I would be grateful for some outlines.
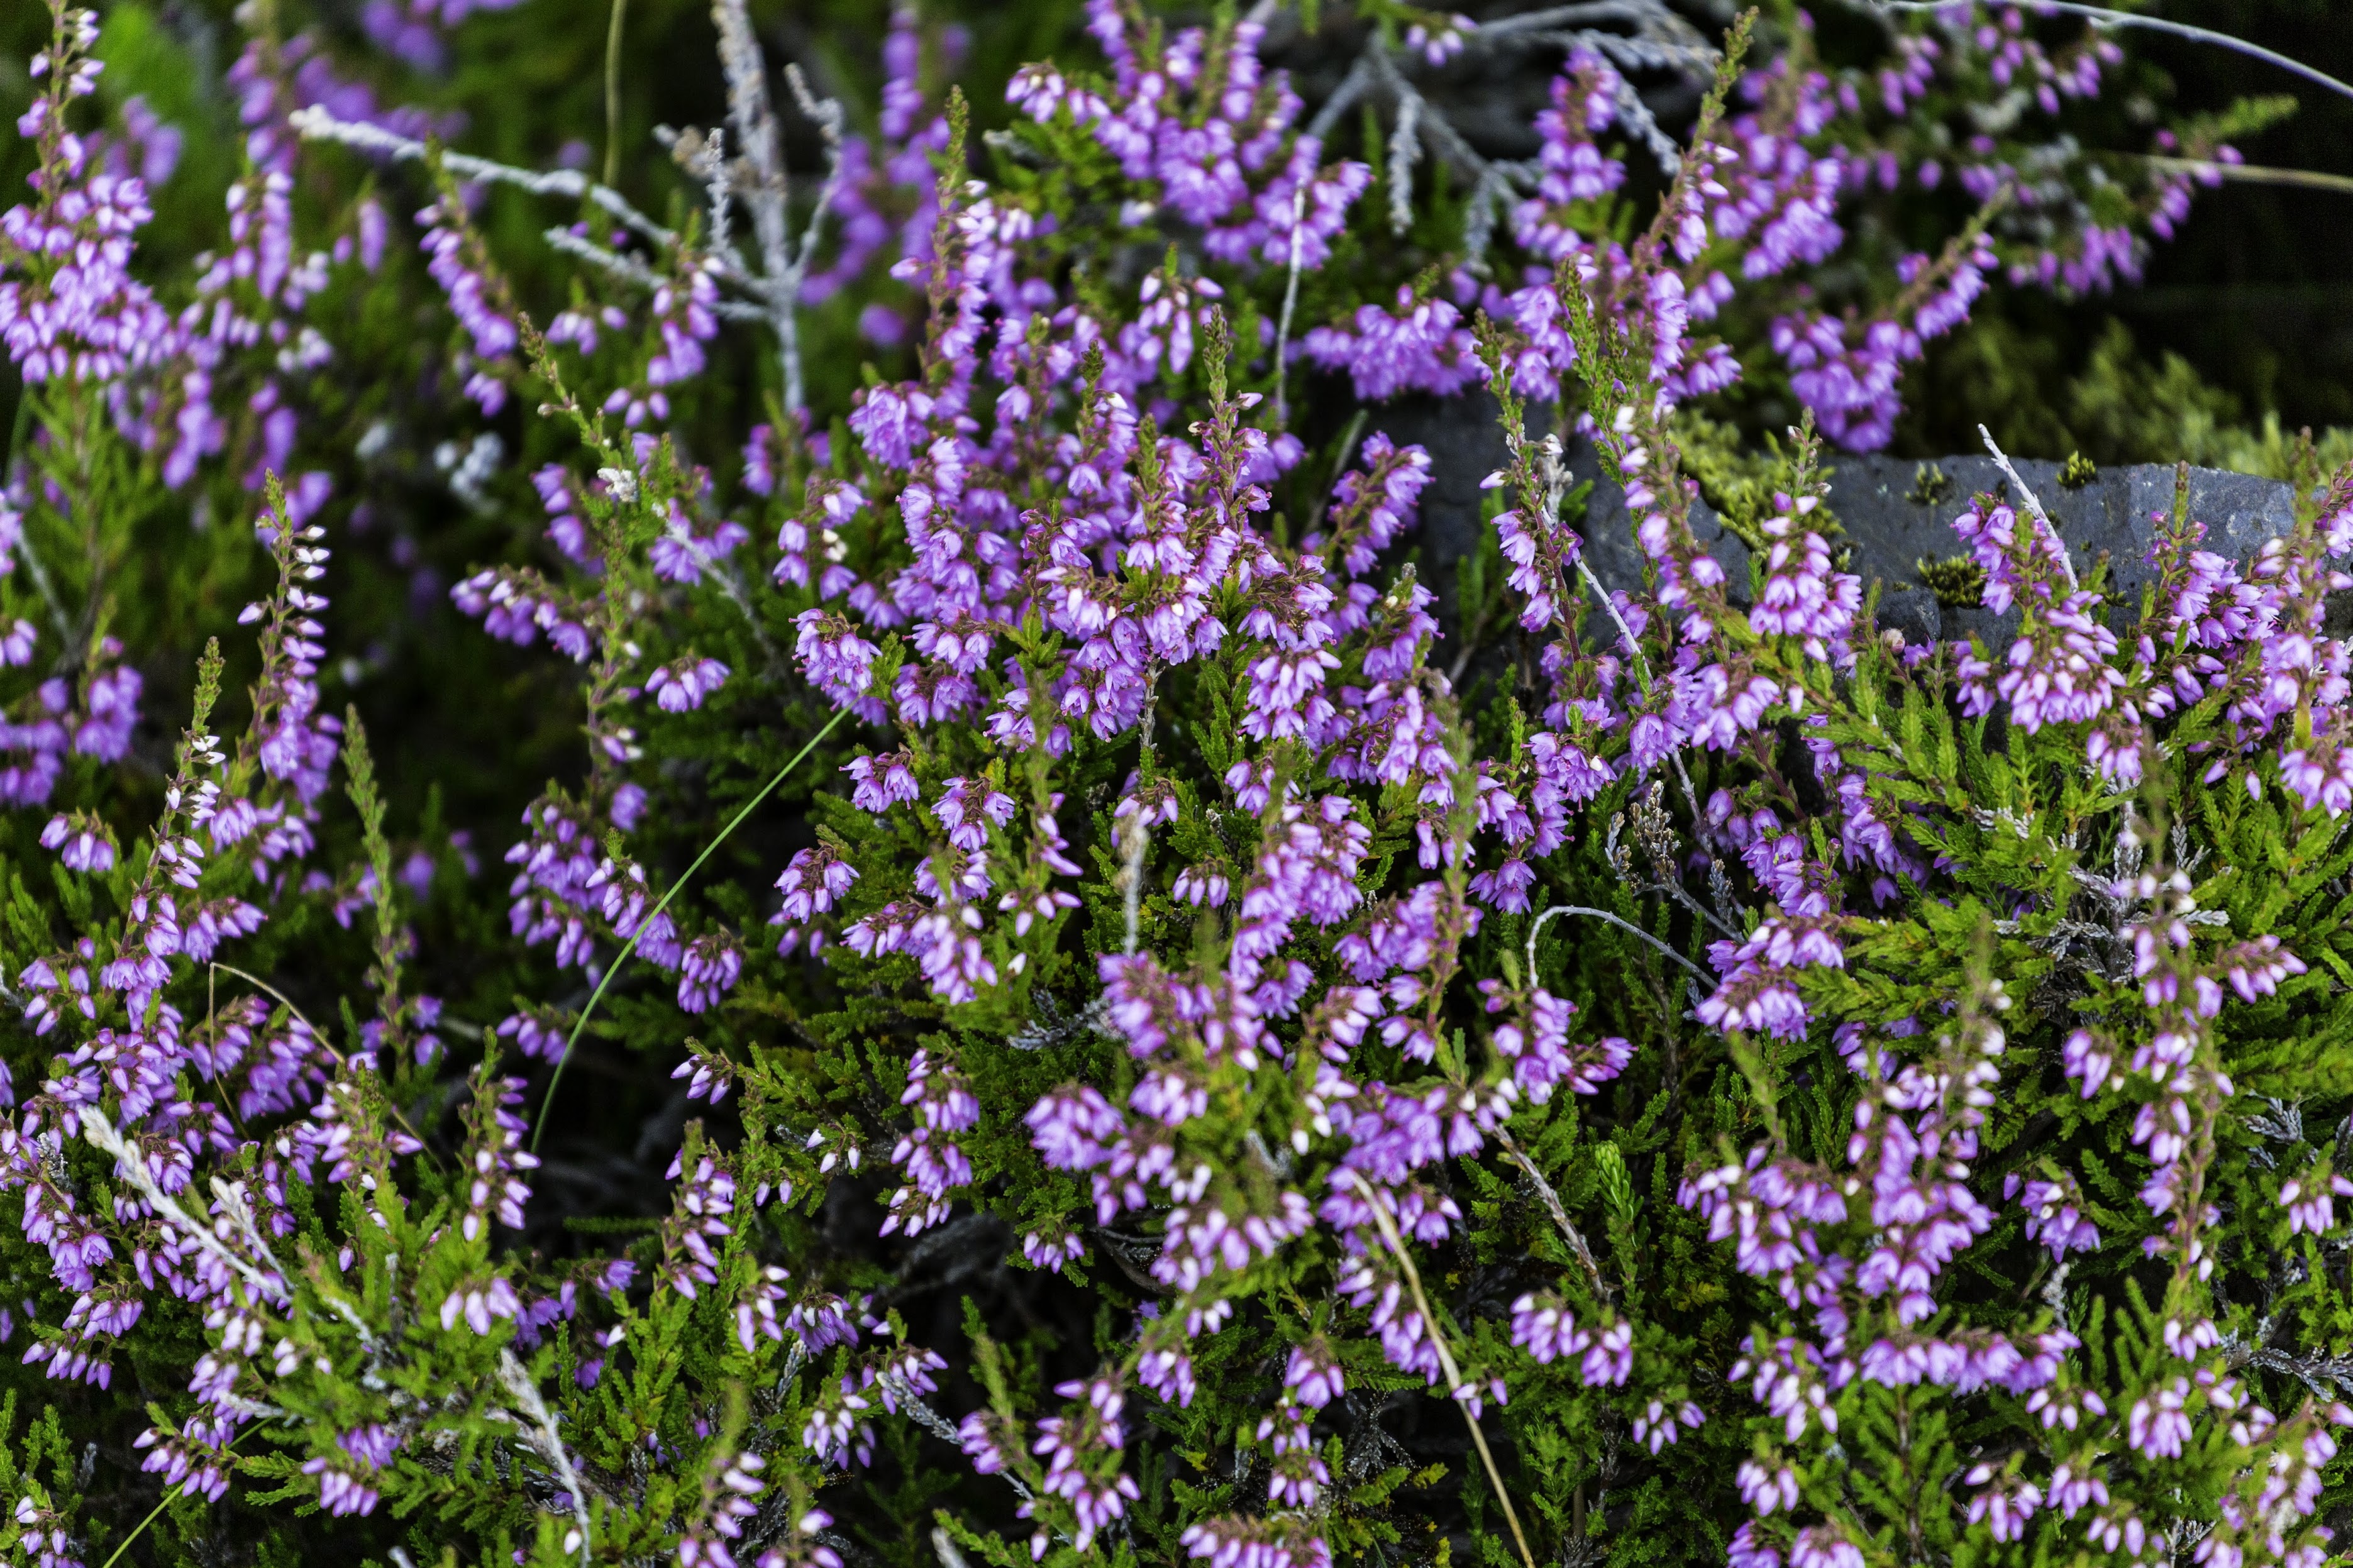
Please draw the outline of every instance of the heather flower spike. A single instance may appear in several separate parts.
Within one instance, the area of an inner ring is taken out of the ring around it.
[[[2279,443],[2277,505],[2221,506],[2190,470],[2104,560],[2068,520],[2146,484],[1990,450],[1984,494],[1915,491],[1954,532],[1914,595],[1873,582],[1844,463],[1948,423],[1915,366],[2018,290],[2126,288],[2271,109],[2168,118],[2157,77],[2080,6],[1905,5],[1820,46],[1805,16],[1714,37],[1656,0],[1472,16],[1382,1],[1353,33],[1095,0],[1011,75],[994,16],[902,5],[876,21],[870,74],[850,22],[802,40],[720,0],[710,102],[635,147],[651,20],[609,8],[603,180],[563,92],[451,98],[515,32],[580,18],[486,0],[372,0],[334,30],[249,6],[218,82],[164,30],[54,4],[20,123],[29,185],[0,219],[0,333],[22,391],[0,491],[1,1179],[24,1240],[0,1313],[17,1425],[0,1420],[0,1542],[45,1564],[89,1561],[91,1521],[202,1496],[211,1557],[283,1557],[312,1510],[362,1556],[828,1568],[923,1531],[944,1563],[1173,1554],[1226,1568],[1332,1568],[1428,1539],[1524,1563],[1717,1552],[1734,1568],[1862,1568],[1884,1556],[2324,1568],[2346,1382],[2332,1257],[2345,1246],[2347,832],[2353,811],[2353,468]],[[157,71],[218,86],[234,122],[171,118]],[[1466,455],[1493,400],[1502,456],[1472,512]]]

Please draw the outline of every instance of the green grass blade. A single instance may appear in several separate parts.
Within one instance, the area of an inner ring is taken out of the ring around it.
[[[643,931],[659,917],[704,862],[798,765],[846,715],[846,710],[838,711],[730,821],[702,850],[638,926],[596,985],[571,1031],[553,1073],[534,1128],[529,1150],[535,1154],[546,1124],[547,1113],[569,1058],[602,995],[635,949]]]

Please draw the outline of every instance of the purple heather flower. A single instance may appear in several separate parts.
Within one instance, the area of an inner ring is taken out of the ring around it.
[[[1206,1562],[1212,1568],[1330,1568],[1334,1559],[1328,1542],[1300,1514],[1287,1513],[1264,1518],[1219,1517],[1189,1525],[1180,1537],[1189,1560]]]
[[[1622,1038],[1608,1037],[1583,1047],[1569,1044],[1569,1025],[1577,1007],[1539,987],[1530,992],[1525,1013],[1526,1027],[1506,1023],[1493,1032],[1496,1053],[1511,1062],[1514,1079],[1533,1103],[1545,1104],[1557,1087],[1566,1087],[1577,1094],[1590,1095],[1621,1072],[1633,1055],[1630,1044]],[[1491,990],[1488,1005],[1491,1010],[1500,1005],[1500,997]]]
[[[742,950],[730,936],[713,935],[696,939],[686,946],[679,960],[680,980],[677,994],[678,1005],[685,1012],[699,1014],[709,1011],[734,985],[742,972]]]
[[[1865,1560],[1860,1549],[1834,1526],[1823,1525],[1810,1527],[1798,1532],[1790,1551],[1789,1568],[1864,1568]]]
[[[1632,1432],[1635,1440],[1645,1445],[1652,1455],[1658,1455],[1665,1447],[1678,1442],[1683,1430],[1698,1428],[1704,1421],[1704,1414],[1696,1404],[1686,1400],[1672,1411],[1662,1401],[1651,1400],[1643,1413],[1633,1420]]]
[[[2029,1215],[2025,1228],[2029,1240],[2039,1240],[2050,1249],[2054,1258],[2063,1258],[2070,1250],[2090,1252],[2100,1245],[2100,1232],[2085,1212],[2087,1205],[2071,1172],[2056,1171],[2042,1179],[2027,1180],[2015,1173],[2004,1180],[2004,1197],[2016,1197]]]
[[[353,1458],[372,1468],[380,1468],[389,1465],[402,1443],[401,1436],[378,1423],[371,1423],[338,1436],[338,1444]]]
[[[364,1515],[374,1510],[381,1498],[376,1490],[323,1457],[306,1460],[301,1468],[303,1473],[319,1476],[320,1504],[330,1516]]]
[[[709,1243],[733,1235],[732,1220],[738,1193],[733,1174],[718,1156],[703,1152],[675,1190],[671,1213],[661,1225],[662,1259],[656,1274],[658,1284],[691,1300],[697,1299],[700,1286],[718,1283],[717,1261]],[[686,1168],[683,1149],[665,1173],[666,1179],[678,1180]]]
[[[419,211],[415,217],[421,229],[420,246],[428,258],[427,272],[443,290],[459,322],[469,334],[477,367],[466,384],[465,394],[478,404],[485,416],[496,416],[504,405],[508,388],[491,369],[512,353],[520,341],[516,326],[486,298],[484,280],[467,258],[462,237],[463,215],[450,211],[445,199]]]
[[[1971,1495],[1967,1518],[1973,1524],[1984,1521],[1996,1542],[2007,1543],[2021,1538],[2028,1522],[2042,1507],[2043,1495],[2040,1488],[2031,1482],[2021,1481],[2014,1484],[1990,1486]],[[1995,1478],[1990,1466],[1975,1466],[1967,1479],[1968,1484],[1979,1485]]]
[[[1757,631],[1801,638],[1808,657],[1819,661],[1829,660],[1832,648],[1842,648],[1862,601],[1861,580],[1852,574],[1831,572],[1829,543],[1819,531],[1805,525],[1804,519],[1820,505],[1820,497],[1810,494],[1795,499],[1777,492],[1773,515],[1761,525],[1767,542],[1765,583],[1748,619]]]
[[[1309,1409],[1321,1410],[1345,1389],[1342,1368],[1333,1347],[1320,1337],[1293,1348],[1285,1368],[1283,1397]]]
[[[531,1193],[522,1174],[539,1166],[537,1157],[522,1150],[525,1125],[516,1109],[522,1101],[523,1085],[520,1079],[503,1079],[482,1086],[466,1110],[469,1136],[463,1161],[470,1173],[467,1212],[459,1226],[460,1234],[470,1241],[480,1239],[491,1216],[511,1229],[520,1229],[523,1222],[523,1206]]]
[[[1798,1478],[1793,1470],[1785,1466],[1771,1471],[1753,1460],[1744,1463],[1738,1469],[1736,1479],[1744,1500],[1761,1518],[1777,1510],[1794,1511],[1799,1494]]]
[[[452,1290],[443,1300],[439,1315],[444,1331],[454,1329],[460,1317],[476,1335],[489,1335],[493,1319],[513,1319],[520,1308],[520,1301],[508,1279],[495,1277],[484,1281],[470,1282]]]
[[[1029,1232],[1023,1237],[1023,1254],[1034,1266],[1058,1272],[1068,1263],[1078,1261],[1086,1256],[1084,1241],[1076,1234],[1058,1228],[1054,1230]]]
[[[658,705],[666,712],[679,712],[699,709],[706,699],[726,680],[730,672],[726,665],[718,660],[690,654],[655,670],[647,681],[647,689],[657,695]]]
[[[664,533],[649,547],[649,558],[659,578],[690,586],[700,583],[705,572],[715,572],[721,563],[749,540],[748,530],[732,521],[721,520],[707,535],[695,532],[676,503],[672,501]]]
[[[2279,1206],[2288,1210],[2290,1235],[2308,1231],[2317,1237],[2335,1229],[2334,1197],[2353,1195],[2353,1182],[2321,1166],[2283,1182],[2277,1200]]]
[[[1476,358],[1470,331],[1460,326],[1461,311],[1442,298],[1416,299],[1410,288],[1400,288],[1393,312],[1373,304],[1360,306],[1346,327],[1321,326],[1308,332],[1300,345],[1307,358],[1324,368],[1349,373],[1356,397],[1365,402],[1383,402],[1406,391],[1424,391],[1446,396],[1484,378],[1485,373]]]
[[[908,1180],[891,1198],[881,1234],[899,1231],[911,1237],[946,1219],[950,1193],[972,1182],[971,1167],[954,1136],[978,1124],[979,1105],[962,1072],[933,1060],[928,1048],[920,1048],[909,1062],[909,1084],[900,1102],[914,1108],[914,1125],[897,1142],[891,1157]]]
[[[61,814],[53,817],[39,836],[43,847],[58,851],[61,862],[71,870],[86,874],[102,874],[113,868],[117,854],[111,833],[103,821],[84,812],[69,816]]]

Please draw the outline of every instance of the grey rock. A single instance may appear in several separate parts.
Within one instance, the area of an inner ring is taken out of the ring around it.
[[[1919,583],[1918,563],[1949,559],[1964,552],[1951,523],[1976,493],[2008,494],[2007,481],[1989,455],[1959,455],[1926,463],[1875,455],[1836,458],[1828,501],[1852,552],[1847,569],[1883,586],[1881,624],[1932,637],[1956,638],[2001,630],[2001,620],[1978,608],[1942,605]],[[2081,577],[2105,562],[2111,603],[2137,608],[2141,589],[2154,578],[2146,556],[2158,522],[2172,511],[2177,471],[2170,466],[2145,465],[2103,469],[2093,482],[2072,489],[2058,483],[2063,465],[2044,460],[2013,459],[2013,466],[2049,513]],[[2208,527],[2206,548],[2243,561],[2252,559],[2264,540],[2286,533],[2294,525],[2292,489],[2283,482],[2206,468],[2189,470],[2190,514]]]
[[[1832,462],[1828,501],[1852,552],[1846,567],[1879,589],[1878,623],[1915,641],[2002,637],[2015,621],[1973,606],[1944,605],[1920,580],[1919,563],[1948,560],[1965,552],[1951,524],[1975,493],[2005,493],[2007,482],[1989,455],[1964,454],[1926,462],[1878,456],[1837,456]],[[1454,564],[1478,546],[1483,477],[1507,461],[1493,398],[1475,391],[1456,399],[1407,398],[1375,409],[1367,426],[1431,452],[1434,470],[1420,508],[1422,557],[1447,629],[1452,631]],[[2153,578],[2146,557],[2156,521],[2170,514],[2176,470],[2161,464],[2103,468],[2092,482],[2071,489],[2059,484],[2063,464],[2015,458],[2012,465],[2048,510],[2082,577],[2105,561],[2111,603],[2137,613],[2141,588]],[[2223,470],[2190,469],[2190,513],[2208,529],[2204,547],[2242,561],[2251,561],[2265,540],[2285,534],[2295,523],[2290,485]],[[1570,451],[1571,472],[1595,481],[1582,530],[1587,555],[1600,581],[1613,589],[1639,588],[1644,564],[1619,484],[1602,477],[1597,453],[1581,440]],[[1736,599],[1745,601],[1749,579],[1747,549],[1702,500],[1691,511],[1695,535],[1725,568]],[[2353,593],[2331,601],[2331,632],[2353,631]]]
[[[1609,588],[1631,590],[1641,585],[1645,559],[1634,536],[1634,523],[1626,506],[1623,489],[1615,480],[1602,478],[1599,455],[1589,444],[1580,441],[1570,452],[1570,471],[1579,481],[1593,480],[1583,528],[1586,555],[1599,579]],[[1689,516],[1694,535],[1725,570],[1728,580],[1745,593],[1748,579],[1748,552],[1743,542],[1725,529],[1720,519],[1703,500],[1694,500]]]

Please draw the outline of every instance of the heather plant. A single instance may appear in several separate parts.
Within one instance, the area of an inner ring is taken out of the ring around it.
[[[6,1130],[1,1546],[30,1562],[942,1563],[1727,1562],[1739,1568],[2079,1561],[2315,1568],[2332,1559],[2353,1322],[2345,1310],[2353,693],[2329,599],[2353,585],[2353,469],[2278,439],[2295,526],[2226,555],[2181,472],[2133,592],[2071,545],[1990,434],[2002,487],[1946,503],[1990,633],[1926,643],[1883,626],[1825,501],[1834,455],[1893,440],[1907,365],[2003,289],[2117,287],[2275,102],[2160,129],[2134,184],[2077,138],[2132,65],[2107,35],[2006,5],[1871,9],[1860,64],[1789,7],[1709,31],[1644,0],[1477,19],[1368,3],[1312,107],[1316,9],[1187,17],[1106,1],[985,106],[960,90],[970,28],[894,11],[871,116],[808,61],[771,69],[760,16],[719,0],[711,122],[662,130],[663,166],[622,163],[609,60],[606,158],[494,159],[448,107],[386,108],[502,5],[370,5],[364,54],[261,3],[247,8],[216,240],[176,270],[140,248],[182,139],[142,100],[100,94],[108,19],[55,3],[23,120],[31,190],[0,222],[0,332],[23,384],[0,522]],[[1383,427],[1407,396],[1499,430],[1478,545],[1440,602],[1418,512],[1449,459]],[[1491,157],[1459,127],[1461,75],[1532,58],[1549,81],[1532,160]],[[489,756],[388,743],[395,678],[418,681]],[[1585,464],[1622,500],[1641,580],[1604,584]],[[499,842],[449,824],[434,759],[507,814]],[[644,1137],[593,1163],[619,1097],[652,1095]],[[1652,78],[1697,91],[1681,119],[1644,98]]]

